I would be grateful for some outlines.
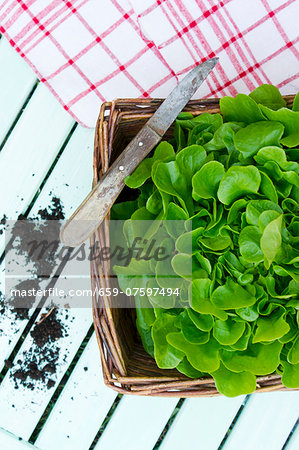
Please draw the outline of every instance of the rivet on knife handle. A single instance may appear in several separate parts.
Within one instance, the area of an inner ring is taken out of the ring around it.
[[[60,237],[63,243],[67,246],[75,247],[83,242],[93,233],[103,220],[124,186],[124,179],[133,172],[140,163],[161,139],[164,134],[176,118],[180,111],[182,110],[217,63],[218,59],[214,58],[204,62],[188,73],[185,77],[174,89],[132,141],[128,145],[125,149],[74,213],[61,230]]]

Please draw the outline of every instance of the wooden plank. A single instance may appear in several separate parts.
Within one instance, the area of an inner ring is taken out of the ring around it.
[[[178,450],[184,448],[198,448],[206,450],[215,450],[219,446],[225,435],[227,430],[238,411],[244,400],[244,396],[233,398],[220,397],[200,398],[196,398],[185,401],[175,419],[171,427],[168,431],[159,449],[162,450]]]
[[[64,207],[66,217],[70,216],[74,205],[81,202],[87,194],[90,188],[92,173],[93,131],[80,126],[78,126],[65,149],[53,171],[49,177],[29,216],[34,217],[40,208],[44,208],[48,206],[53,195],[59,197]],[[0,333],[1,338],[0,355],[0,368],[3,368],[4,361],[10,354],[27,324],[27,320],[18,320],[11,315],[10,317],[8,312],[6,316],[0,316]],[[2,293],[4,290],[4,263],[0,267],[0,279],[2,282]],[[29,317],[30,317],[33,311],[29,311]]]
[[[67,146],[37,199],[30,213],[31,218],[37,215],[39,209],[43,208],[48,204],[50,199],[54,195],[61,199],[64,208],[64,212],[67,219],[77,207],[91,189],[93,172],[92,166],[93,158],[93,152],[94,130],[85,128],[78,125]]]
[[[40,83],[25,110],[2,150],[0,154],[0,192],[8,193],[1,198],[0,219],[5,214],[8,219],[16,219],[19,214],[25,211],[36,193],[74,123],[71,117],[61,106],[45,86]],[[0,254],[4,248],[4,234],[0,238]]]
[[[299,423],[298,423],[295,430],[294,431],[287,444],[284,450],[298,450],[299,448]]]
[[[226,450],[238,450],[242,447],[242,450],[281,450],[298,417],[299,411],[299,392],[294,392],[289,391],[284,392],[257,394],[253,394],[250,398],[243,411],[228,437],[223,449]]]
[[[124,396],[121,400],[111,419],[95,447],[95,450],[114,450],[120,448],[124,450],[151,450],[154,446],[169,419],[179,399],[168,398],[133,396]]]
[[[84,448],[89,448],[100,426],[108,412],[116,396],[115,391],[106,387],[103,381],[101,368],[99,351],[95,335],[93,335],[76,366],[72,374],[53,409],[36,442],[36,445],[44,450],[51,450],[54,448],[66,450],[81,450],[84,442]]]
[[[39,385],[34,394],[34,402],[32,402],[32,392],[25,388],[20,387],[16,394],[13,382],[8,373],[1,386],[0,413],[1,420],[7,430],[18,432],[23,438],[28,439],[32,432],[59,382],[92,323],[90,302],[88,298],[88,308],[75,309],[70,311],[71,320],[62,318],[65,311],[61,310],[62,322],[69,324],[68,337],[61,339],[61,356],[65,355],[65,360],[61,360],[54,386],[50,389],[45,389]],[[93,132],[79,127],[76,131],[44,187],[43,192],[32,212],[33,216],[39,207],[46,207],[49,203],[49,198],[53,195],[59,196],[64,205],[64,198],[69,199],[65,208],[66,215],[70,215],[72,206],[81,200],[87,193],[90,188]],[[22,359],[22,352],[31,347],[32,340],[30,334],[24,342],[15,360]],[[58,283],[64,283],[63,274]],[[61,183],[62,179],[66,183]],[[10,405],[14,404],[14,408]]]
[[[0,444],[2,449],[5,450],[26,450],[33,449],[31,450],[38,449],[38,448],[16,436],[11,433],[10,433],[2,428],[0,428]]]
[[[0,86],[2,87],[0,91],[0,143],[2,142],[7,133],[36,82],[36,76],[29,66],[19,54],[15,51],[3,36],[0,42],[0,65],[1,69],[0,74]]]
[[[16,356],[14,363],[14,367],[8,371],[0,387],[0,424],[7,430],[22,437],[23,439],[28,440],[52,396],[56,387],[61,380],[85,336],[90,327],[91,321],[91,309],[87,308],[73,309],[69,310],[60,308],[57,312],[57,315],[62,322],[67,325],[67,335],[58,339],[59,351],[55,374],[51,375],[51,379],[55,382],[53,386],[49,388],[40,380],[36,382],[33,381],[34,387],[33,391],[22,384],[18,384],[18,389],[15,388],[15,382],[10,375],[12,370],[17,369],[22,366],[25,359],[24,352],[29,351],[34,348],[32,336],[28,335]],[[41,320],[41,315],[38,315],[37,321]],[[41,314],[45,313],[45,309],[41,309]],[[20,359],[21,363],[17,363]]]

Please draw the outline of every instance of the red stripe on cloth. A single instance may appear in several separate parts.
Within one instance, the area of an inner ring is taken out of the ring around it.
[[[194,18],[193,17],[193,21],[189,23],[188,27],[183,27],[185,28],[181,29],[179,33],[183,34],[189,31],[190,24],[195,22],[197,26],[200,26],[200,23],[204,21],[205,19],[204,15],[203,13],[200,17]],[[166,46],[173,42],[177,40],[180,35],[174,33],[173,37],[169,38],[168,40],[163,43],[163,46]],[[224,1],[219,3],[220,6],[222,6],[231,2],[233,0],[226,0]],[[141,17],[145,14],[141,13],[140,16]],[[198,4],[198,0],[195,0],[197,4]],[[169,3],[168,7],[170,5]]]
[[[224,5],[222,12],[227,15],[231,22],[233,29],[228,25],[228,22],[219,10],[218,18],[223,28],[228,34],[230,37],[230,42],[235,45],[232,47],[229,43],[225,42],[221,47],[225,50],[229,57],[234,63],[235,69],[239,72],[243,72],[243,64],[247,67],[251,65],[243,50],[240,44],[241,41],[248,51],[249,47],[246,43],[246,39],[244,39],[244,31],[239,28],[236,24],[231,18],[227,10]],[[253,90],[256,86],[249,78],[245,80],[246,85],[249,90]],[[252,74],[258,84],[262,84],[262,81],[258,74],[252,71]],[[257,63],[256,59],[251,54],[254,64]],[[233,49],[235,49],[237,53],[236,56]],[[220,27],[217,27],[217,28],[220,33]],[[226,37],[222,34],[223,40]]]
[[[241,78],[245,77],[248,72],[252,72],[257,69],[261,69],[259,68],[264,64],[273,59],[277,56],[281,54],[283,51],[288,49],[288,44],[287,44],[271,54],[269,57],[265,58],[258,63],[257,63],[241,73],[239,75],[228,82],[227,86],[223,86],[211,92],[211,95],[215,95],[220,92],[225,88],[223,87],[228,87],[229,85],[234,83],[240,78]],[[295,44],[299,42],[299,38],[295,39],[293,43]],[[296,79],[296,76],[292,76],[292,79]],[[278,84],[281,85],[282,82]]]
[[[176,39],[180,38],[184,44],[185,48],[187,48],[189,53],[192,57],[194,64],[191,66],[189,66],[189,70],[194,67],[200,62],[204,62],[206,54],[204,55],[194,39],[188,32],[190,28],[191,29],[195,28],[198,22],[198,18],[189,22],[196,25],[189,28],[190,24],[186,26],[171,4],[169,4],[169,8],[175,18],[182,28],[179,33],[175,28],[176,35]],[[196,54],[194,56],[188,44],[186,43],[188,39]],[[209,89],[212,89],[209,77],[206,81]],[[185,9],[181,2],[175,2],[180,4],[177,7]],[[214,52],[210,57],[211,57],[215,56]],[[182,71],[178,73],[181,74],[186,71]]]
[[[48,29],[47,34],[51,33],[56,30],[59,26],[63,24],[64,20],[65,20],[73,15],[73,12],[64,5],[62,9],[62,10],[67,11],[68,9],[68,13],[63,17],[61,19],[58,23],[58,21],[50,28],[49,29],[48,24],[52,22],[60,15],[60,11],[58,11],[49,19],[44,24]],[[101,42],[101,40],[108,36],[113,29],[114,28],[109,28],[108,30],[104,31],[101,35],[96,37],[96,41],[97,43]],[[43,40],[43,36],[39,36],[41,37],[36,41],[35,41],[33,45],[27,49],[25,50],[28,52],[40,42]],[[73,57],[74,61],[78,59],[83,54],[85,49],[83,49],[83,50]],[[84,0],[77,6],[77,10],[79,10],[82,6],[88,2],[88,0]],[[123,19],[120,19],[114,23],[114,27],[117,28],[123,21]],[[65,68],[64,65],[63,68]]]
[[[297,79],[298,79],[299,75],[299,72],[296,73],[290,77],[281,82],[282,83],[277,84],[277,88],[280,89],[286,85]]]
[[[220,75],[221,83],[225,83],[229,81],[227,76],[220,64],[211,74],[210,76],[216,86],[221,87],[216,76],[216,72]],[[215,56],[215,54],[212,48],[209,44],[203,37],[199,29],[194,27],[194,32],[197,36],[199,40],[201,40],[203,48],[207,53],[209,58]],[[186,18],[187,20],[192,21],[193,19],[190,14],[185,7],[181,0],[174,0],[181,12]],[[209,16],[209,22],[212,27],[213,31],[217,34],[217,26],[212,18],[213,17],[212,12]],[[198,5],[204,15],[205,11],[201,2],[199,2]],[[199,54],[203,56],[202,52],[198,49]],[[232,94],[237,91],[232,89]],[[218,11],[218,7],[217,9],[216,11]]]
[[[52,34],[49,34],[48,37],[59,51],[65,59],[67,61],[71,59],[67,52],[65,51],[61,45],[57,40]],[[74,63],[72,66],[89,86],[89,88],[92,88],[93,84],[81,69]],[[99,97],[101,101],[105,100],[103,96],[97,91],[95,91],[95,94]],[[25,10],[33,21],[34,17],[30,10]],[[21,3],[23,1],[21,0],[17,0]],[[50,76],[46,78],[50,79]]]
[[[156,0],[156,2],[154,3],[146,9],[140,14],[140,18],[141,17],[144,15],[146,15],[150,13],[159,6],[163,4],[163,3],[167,3],[168,0]]]
[[[148,50],[146,48],[143,50],[135,55],[135,57],[130,60],[124,65],[120,65],[117,69],[98,81],[94,84],[96,88],[100,87],[103,84],[112,79],[116,76],[121,72],[131,81],[132,80],[135,87],[138,88],[142,96],[145,94],[148,95],[144,88],[137,83],[133,78],[127,71],[127,69],[132,63],[140,58],[144,53],[144,52]],[[79,94],[71,100],[68,104],[69,107],[71,107],[88,93],[88,89],[86,89]],[[104,46],[105,51],[106,50],[106,46]],[[171,73],[170,76],[171,78]]]
[[[231,39],[237,34],[239,39],[234,42],[234,46],[228,45],[224,49],[233,65],[237,73],[242,73],[244,66],[249,68],[250,64],[240,45],[239,46],[239,41],[243,41],[243,37],[242,30],[237,27],[234,31],[228,26],[227,22],[223,17],[221,11],[223,10],[219,10],[217,17],[223,27],[223,29],[219,26],[212,15],[210,19],[210,23],[214,30],[217,35],[221,38],[222,42],[226,40],[223,30],[225,30]],[[247,77],[244,81],[248,90],[253,90],[255,86]],[[230,85],[229,92],[235,96],[237,92],[235,88]],[[209,0],[209,4],[211,5],[211,0]]]
[[[155,55],[158,59],[173,76],[175,76],[174,72],[171,68],[167,62],[162,56],[161,54],[153,43],[152,42],[151,50],[153,51]],[[136,32],[141,35],[140,29],[138,27],[131,17],[129,17],[128,20],[129,23]],[[111,0],[111,1],[118,10],[123,14],[124,12],[123,8],[120,5],[116,0]]]
[[[16,10],[11,17],[5,24],[5,28],[9,28],[15,21],[18,16],[22,13],[23,9],[23,8],[19,6],[17,0],[13,0],[8,6],[7,8],[0,17],[0,21],[3,25],[4,26],[3,22],[14,9],[17,8]],[[37,0],[28,0],[29,6],[30,6]]]
[[[100,41],[103,48],[110,57],[117,63],[118,69],[111,73],[103,79],[99,80],[94,86],[97,87],[115,77],[119,72],[123,72],[124,74],[130,81],[141,93],[143,97],[148,97],[150,92],[151,92],[169,79],[172,75],[171,73],[166,77],[158,82],[156,84],[146,91],[142,86],[138,84],[136,80],[128,73],[126,69],[132,64],[136,61],[147,51],[153,46],[151,45],[147,45],[124,65],[122,65],[118,59],[102,41]],[[88,90],[82,92],[70,101],[67,105],[70,107],[77,102],[87,94]],[[129,21],[135,29],[135,25],[131,18],[133,11],[130,11],[130,14],[127,13],[123,14],[123,19]],[[115,4],[122,13],[124,12],[120,6],[118,2],[114,1]],[[83,21],[85,26],[89,29],[88,25],[80,15],[78,15]],[[106,34],[107,34],[111,31],[107,29]],[[94,33],[92,29],[88,30],[92,33]]]
[[[13,25],[16,20],[21,16],[21,11],[25,13],[29,10],[32,5],[37,1],[35,0],[29,0],[26,4],[21,0],[15,0],[15,4],[17,5],[17,9],[15,13],[11,16],[7,23],[6,21],[5,23],[5,27],[8,28]],[[15,33],[15,39],[19,41],[21,46],[22,43],[22,39],[29,33],[31,29],[38,31],[35,26],[34,22],[30,19],[19,31],[16,35]],[[47,7],[42,11],[43,15],[49,14],[48,13],[48,11],[49,7]],[[57,4],[57,0],[55,0],[53,3]],[[40,14],[36,15],[38,16],[35,16],[37,19]]]
[[[160,79],[159,81],[152,85],[152,87],[147,90],[149,91],[147,91],[149,95],[168,81],[173,78],[173,76],[170,72],[166,77]]]
[[[207,79],[204,92],[210,91],[209,96],[228,93],[234,95],[244,86],[248,91],[262,83],[271,81],[271,72],[280,87],[290,86],[299,74],[291,75],[290,66],[299,53],[295,45],[297,40],[290,40],[288,29],[283,27],[287,20],[288,6],[297,0],[284,0],[272,11],[267,0],[253,0],[252,9],[257,5],[259,14],[254,10],[255,24],[244,17],[244,24],[238,14],[242,0],[163,0],[148,0],[146,8],[142,10],[142,4],[134,0],[105,0],[107,7],[107,16],[98,16],[99,24],[105,23],[104,28],[93,29],[93,20],[88,18],[92,13],[89,2],[97,6],[96,0],[12,0],[2,2],[0,9],[1,32],[33,68],[41,80],[48,86],[65,108],[77,119],[74,111],[84,114],[87,109],[109,95],[109,90],[118,89],[121,83],[141,96],[147,97],[162,87],[174,77],[182,75],[200,62],[216,55],[223,55],[223,59]],[[141,40],[133,42],[127,57],[124,49],[123,54],[118,51],[117,43],[126,31]],[[280,40],[270,39],[268,48],[258,48],[258,42],[254,42],[254,35],[262,36],[262,29],[270,26],[273,37]],[[97,72],[92,52],[107,60],[107,65]],[[146,63],[153,64],[153,74],[144,78],[140,58]],[[71,41],[72,28],[76,23],[83,39]],[[165,40],[159,40],[159,16],[165,25]],[[280,65],[277,75],[273,73],[276,63],[286,60],[285,72]],[[75,80],[73,93],[71,83],[64,97],[64,87],[68,80]],[[51,65],[42,59],[48,48],[51,55]],[[284,10],[284,17],[281,24],[279,13]],[[286,43],[278,49],[277,41]],[[53,86],[62,94],[58,95]],[[42,1],[45,7],[40,7]]]
[[[179,30],[175,25],[174,21],[172,20],[165,7],[161,6],[161,9],[168,20],[172,26],[176,35],[176,39],[180,37],[182,42],[183,42],[185,48],[190,55],[194,62],[195,63],[196,63],[198,59],[193,53],[187,44],[186,41],[187,36],[183,35],[189,30],[186,27],[186,31],[179,31]],[[177,19],[178,23],[182,26],[184,26],[184,24],[174,10],[170,2],[167,6],[172,13],[175,19]]]
[[[62,97],[56,92],[51,85],[42,75],[38,69],[35,64],[33,64],[31,60],[27,57],[27,55],[23,53],[21,55],[26,62],[33,70],[36,74],[40,81],[44,83],[51,92],[63,107],[64,109],[68,110],[67,106],[66,106]],[[84,125],[80,120],[80,118],[70,111],[70,113],[74,119],[76,121],[83,124]]]
[[[276,13],[273,12],[270,7],[267,0],[261,0],[265,8],[269,14],[269,17],[271,13],[271,18],[276,27],[284,41],[287,43],[288,43],[289,39],[286,33],[276,17]],[[290,47],[290,48],[294,54],[297,59],[298,61],[299,59],[299,53],[295,47],[293,46]]]
[[[0,13],[0,22],[2,22],[4,18],[5,18],[10,14],[14,7],[15,6],[14,3],[10,2],[7,7],[8,8],[4,9],[5,8],[5,4],[3,2],[2,9],[3,11],[1,15]]]
[[[249,46],[246,40],[246,34],[255,29],[260,25],[269,20],[269,14],[267,14],[256,22],[256,23],[247,28],[248,29],[243,30],[242,35],[243,33],[244,38],[242,42],[248,53],[250,54],[252,61],[256,62],[256,58],[254,56],[253,52]],[[271,17],[272,16],[283,10],[285,8],[297,0],[290,0],[285,3],[272,11],[271,12]],[[260,83],[270,83],[271,85],[271,82],[265,71],[263,71],[262,67],[260,67],[260,71],[262,78],[260,78],[256,80]],[[235,28],[237,30],[239,29],[238,28],[233,18],[229,13],[225,7],[224,10],[228,18],[231,22]],[[256,72],[253,73],[256,74]]]
[[[123,71],[125,76],[129,79],[132,84],[142,93],[146,90],[126,71],[127,66],[137,60],[145,51],[149,50],[147,46],[145,47],[143,51],[138,53],[130,62],[126,64],[126,66],[122,65],[118,58],[116,56],[108,47],[105,43],[101,40],[100,44],[105,51],[111,58],[115,62],[118,67],[118,71],[114,72],[115,77],[119,72]],[[94,31],[80,14],[78,11],[77,17],[80,21],[95,39],[98,37]],[[124,13],[121,22],[129,20],[130,16],[133,12],[133,9],[127,13],[126,19]],[[106,31],[112,32],[115,27],[115,24]]]
[[[62,24],[68,18],[74,14],[59,0],[55,0],[47,7],[40,11],[35,17],[39,22],[43,21],[42,25],[47,31],[44,33],[39,33],[40,29],[33,26],[33,21],[28,25],[25,26],[15,38],[21,40],[21,44],[25,52],[29,52],[40,43],[43,39],[51,33]],[[89,0],[84,0],[76,7],[80,7],[85,4]],[[55,23],[55,24],[51,29],[51,25],[58,17],[61,19]],[[32,30],[31,34],[28,32]],[[52,11],[54,11],[52,15],[51,14]],[[33,39],[38,38],[35,40]]]
[[[186,26],[181,18],[176,12],[170,2],[168,6],[174,17],[177,21],[181,27],[180,31],[175,27],[174,26],[174,30],[176,34],[176,38],[181,38],[182,42],[183,42],[185,47],[191,56],[194,62],[194,63],[198,62],[198,55],[201,53],[198,47],[196,42],[193,38],[193,37],[189,35],[188,30],[189,32],[189,26]],[[197,54],[197,55],[194,55],[190,47],[186,44],[187,40],[189,40],[192,47]],[[183,6],[180,1],[175,3],[179,4],[179,8]],[[192,20],[192,23],[197,23],[198,19],[196,20]]]

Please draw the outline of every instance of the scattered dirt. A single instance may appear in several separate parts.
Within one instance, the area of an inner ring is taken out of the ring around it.
[[[0,235],[2,235],[4,231],[6,222],[7,220],[7,215],[6,217],[5,213],[0,221]]]
[[[32,267],[30,277],[20,282],[14,289],[28,292],[33,289],[40,289],[40,282],[50,277],[57,264],[55,258],[59,240],[60,220],[64,219],[63,207],[59,198],[53,196],[50,207],[38,211],[38,216],[30,221],[24,216],[20,215],[13,229],[11,244],[14,245],[17,254],[25,258],[26,263]],[[55,386],[55,375],[60,353],[59,339],[67,335],[67,326],[61,321],[61,317],[57,310],[52,307],[47,310],[45,314],[41,316],[39,322],[34,324],[30,332],[33,344],[29,351],[24,351],[22,356],[17,362],[6,360],[5,367],[10,370],[10,377],[14,380],[16,390],[21,385],[33,390],[36,386],[36,381],[40,381],[48,388]],[[29,311],[35,300],[35,296],[16,296],[5,302],[2,294],[0,292],[0,314],[5,315],[8,307],[16,320],[29,320]],[[29,236],[31,241],[45,239],[54,244],[45,251],[42,258],[36,252],[28,253],[27,244]],[[0,235],[4,230],[7,218],[4,215],[0,222]],[[26,220],[27,225],[25,234],[22,220]],[[43,219],[38,225],[36,219]]]
[[[54,342],[63,336],[63,332],[61,324],[57,317],[57,310],[52,308],[51,309],[51,313],[40,322],[36,325],[30,333],[32,337],[34,342],[37,346],[41,348],[45,346],[49,342]]]
[[[22,296],[16,295],[9,300],[9,305],[13,312],[16,319],[22,320],[29,319],[29,308],[32,306],[35,299],[33,296]],[[27,292],[34,288],[39,290],[39,279],[33,280],[25,280],[19,283],[16,287],[16,289]],[[26,305],[26,307],[23,306]]]
[[[61,322],[56,309],[50,308],[51,313],[44,318],[40,323],[34,325],[30,333],[33,340],[33,345],[29,351],[24,351],[21,359],[17,361],[16,368],[11,369],[10,376],[15,382],[15,388],[18,389],[20,384],[32,390],[36,387],[34,382],[40,381],[48,388],[54,387],[56,381],[52,378],[55,374],[60,354],[60,348],[58,342],[59,339],[68,335],[65,325]]]
[[[28,219],[24,216],[20,215],[13,228],[11,243],[18,255],[23,256],[27,264],[33,267],[30,278],[21,282],[13,288],[17,290],[24,290],[28,291],[34,288],[39,290],[40,282],[44,279],[49,279],[56,265],[56,252],[59,244],[60,220],[64,219],[63,207],[59,198],[53,196],[49,207],[38,211],[38,216],[32,219]],[[28,296],[14,297],[9,300],[12,311],[17,319],[28,319],[28,312],[35,300],[35,296]],[[44,248],[42,258],[39,251],[33,251],[28,254],[28,242],[33,241],[40,242],[45,239],[52,244]],[[26,225],[25,227],[23,221],[26,220]]]

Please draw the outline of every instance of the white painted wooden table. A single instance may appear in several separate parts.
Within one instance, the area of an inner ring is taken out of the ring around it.
[[[91,448],[98,450],[150,450],[154,448],[164,450],[187,450],[191,449],[212,450],[220,449],[229,450],[299,450],[299,426],[297,421],[299,410],[299,392],[269,393],[231,399],[223,397],[185,400],[120,396],[105,386],[102,380],[98,347],[92,329],[91,308],[71,309],[73,320],[68,322],[68,336],[60,339],[61,348],[67,350],[60,362],[54,386],[49,389],[41,387],[32,391],[22,387],[16,390],[8,372],[0,378],[0,450],[11,450],[38,448],[44,450],[87,450]],[[38,83],[33,72],[2,37],[0,44],[0,188],[1,195],[0,218],[4,214],[10,219],[16,219],[20,213],[28,212],[29,216],[34,216],[40,208],[47,207],[53,194],[61,199],[66,216],[70,215],[75,205],[81,202],[90,188],[92,173],[93,131],[77,126],[45,87]],[[30,333],[26,335],[17,353],[13,353],[15,346],[22,336],[28,321],[12,321],[7,317],[0,317],[1,340],[0,351],[0,370],[4,369],[4,360],[14,354],[16,362],[22,356],[23,350],[30,348],[32,340]],[[70,376],[68,369],[74,357],[77,362]],[[4,277],[4,261],[0,266],[1,282]],[[3,236],[0,236],[0,254],[4,249]],[[80,357],[78,353],[83,341],[86,346]],[[65,317],[61,311],[61,321]]]

